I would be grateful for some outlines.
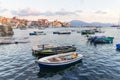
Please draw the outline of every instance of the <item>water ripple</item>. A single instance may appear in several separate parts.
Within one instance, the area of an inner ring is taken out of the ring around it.
[[[47,32],[47,35],[35,36],[29,36],[30,43],[22,44],[16,44],[4,45],[0,45],[0,80],[119,80],[120,78],[120,55],[120,51],[117,51],[115,48],[115,44],[120,42],[119,41],[120,39],[118,33],[119,35],[119,30],[118,30],[114,28],[104,28],[104,31],[107,31],[103,34],[109,36],[115,36],[114,43],[112,44],[93,45],[87,42],[86,37],[81,35],[81,34],[75,32],[70,35],[53,35],[52,33],[53,31],[66,30],[66,29],[69,30],[83,30],[79,28],[54,28],[56,29],[50,28],[52,29],[46,29],[45,32]],[[77,64],[66,69],[60,70],[51,71],[39,69],[38,65],[34,62],[37,58],[33,56],[32,55],[31,47],[38,44],[48,44],[50,43],[54,45],[75,45],[77,48],[77,52],[83,54],[84,56],[82,63]],[[28,36],[28,33],[34,30],[30,29],[29,29],[26,31],[15,30],[15,33],[17,33],[13,36],[19,36],[19,34],[21,34],[25,36]]]

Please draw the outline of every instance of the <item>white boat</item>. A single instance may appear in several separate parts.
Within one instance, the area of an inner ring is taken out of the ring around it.
[[[73,52],[68,52],[70,53],[66,53],[54,55],[41,58],[38,60],[37,61],[38,64],[40,68],[50,68],[63,67],[68,66],[81,61],[83,56],[84,55]]]
[[[29,34],[32,35],[45,35],[47,34],[42,31],[35,31],[32,33]]]

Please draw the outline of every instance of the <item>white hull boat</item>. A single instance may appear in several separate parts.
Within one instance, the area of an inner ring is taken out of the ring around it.
[[[37,61],[38,64],[40,68],[50,68],[63,67],[68,66],[74,63],[80,62],[82,59],[83,55],[82,54],[78,54],[74,52],[68,52],[70,53],[66,53],[54,55],[41,58],[38,60]]]

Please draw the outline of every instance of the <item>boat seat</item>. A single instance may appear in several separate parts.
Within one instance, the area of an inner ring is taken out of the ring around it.
[[[51,62],[57,62],[62,61],[60,58],[56,57],[54,58],[47,59]]]
[[[65,60],[64,56],[60,56],[59,58],[63,61]]]

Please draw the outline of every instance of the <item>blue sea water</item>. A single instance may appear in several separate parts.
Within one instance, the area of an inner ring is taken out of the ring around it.
[[[13,37],[29,37],[29,43],[19,44],[0,45],[0,80],[120,80],[120,51],[118,51],[117,52],[115,44],[120,43],[120,29],[112,28],[113,27],[109,27],[105,28],[101,28],[101,30],[105,31],[105,33],[98,33],[94,35],[100,35],[113,36],[114,38],[114,42],[111,44],[92,45],[87,42],[87,38],[79,33],[76,32],[76,31],[86,29],[84,28],[47,28],[44,30],[43,31],[48,34],[44,35],[34,36],[29,36],[29,33],[38,29],[31,29],[23,30],[15,29],[14,32],[15,33]],[[36,45],[38,44],[42,44],[61,45],[75,45],[77,49],[77,52],[85,56],[84,57],[82,61],[82,62],[65,69],[59,70],[54,69],[54,70],[41,70],[35,62],[36,59],[37,61],[37,57],[34,56],[33,57],[31,48]],[[59,35],[53,34],[53,31],[62,31],[65,30],[73,30],[75,31],[71,33],[71,35]]]

